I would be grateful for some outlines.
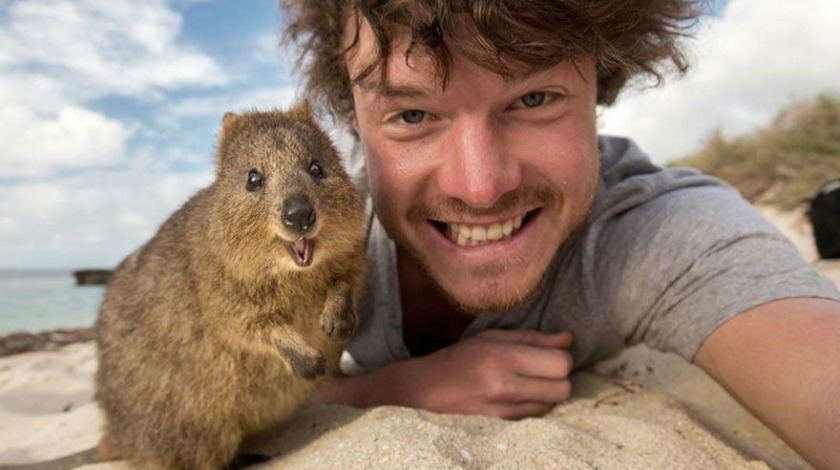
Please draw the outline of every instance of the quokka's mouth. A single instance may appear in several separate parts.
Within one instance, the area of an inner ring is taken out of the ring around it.
[[[315,244],[313,239],[302,238],[292,242],[284,242],[284,245],[291,256],[296,265],[300,267],[308,267],[313,263]]]

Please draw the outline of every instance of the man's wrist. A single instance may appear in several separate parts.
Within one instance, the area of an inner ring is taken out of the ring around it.
[[[313,403],[334,404],[339,404],[363,408],[366,407],[388,405],[403,406],[416,406],[412,401],[410,390],[404,386],[411,382],[405,378],[411,375],[408,371],[415,366],[415,360],[408,360],[395,363],[374,371],[352,376],[339,376],[325,377],[317,384],[312,399]]]

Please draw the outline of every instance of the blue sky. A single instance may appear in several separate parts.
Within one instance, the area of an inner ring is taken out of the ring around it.
[[[221,114],[229,110],[287,105],[294,99],[296,87],[288,57],[276,45],[281,22],[276,0],[149,0],[142,2],[95,0],[0,0],[0,165],[0,268],[111,267],[153,234],[163,219],[212,178],[212,155]],[[840,17],[840,3],[835,0],[801,0],[797,2],[767,2],[763,0],[715,1],[719,14],[704,21],[690,50],[696,65],[689,76],[653,90],[627,91],[614,108],[601,111],[602,132],[631,135],[660,162],[696,150],[715,128],[734,135],[765,124],[782,105],[825,91],[839,92],[836,77],[840,70],[840,40],[834,30]]]

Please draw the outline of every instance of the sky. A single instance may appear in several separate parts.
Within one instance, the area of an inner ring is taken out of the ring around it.
[[[293,102],[298,89],[289,56],[276,46],[282,22],[277,0],[148,0],[141,2],[97,0],[0,0],[0,268],[63,268],[112,267],[148,239],[174,210],[212,180],[214,148],[221,117],[226,111],[285,106]],[[769,2],[765,0],[716,0],[713,13],[702,21],[688,47],[694,67],[683,79],[671,78],[660,88],[636,87],[623,93],[615,106],[600,110],[599,125],[603,133],[631,136],[660,164],[699,149],[715,129],[731,137],[766,125],[781,107],[823,92],[840,93],[840,35],[835,31],[840,20],[840,3],[836,0],[799,0],[795,2]]]

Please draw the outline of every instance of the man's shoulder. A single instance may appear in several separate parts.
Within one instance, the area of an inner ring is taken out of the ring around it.
[[[733,202],[741,198],[736,190],[722,180],[690,168],[666,168],[655,164],[631,139],[611,136],[599,136],[599,150],[601,162],[601,175],[599,189],[592,210],[593,218],[609,217],[656,200],[660,203],[671,201],[678,202],[685,202],[685,197],[672,197],[682,194],[681,190],[691,190],[695,194],[704,190],[709,190],[715,193],[726,193]]]

